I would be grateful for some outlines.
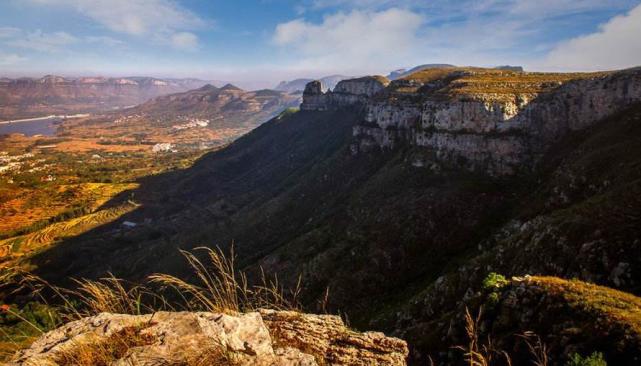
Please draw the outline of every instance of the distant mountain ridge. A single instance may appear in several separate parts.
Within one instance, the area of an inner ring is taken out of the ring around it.
[[[71,78],[54,75],[47,75],[41,78],[20,78],[12,79],[6,78],[0,79],[0,119],[7,119],[39,116],[45,114],[61,114],[102,111],[111,109],[139,104],[157,96],[186,91],[206,85],[207,81],[195,79],[165,79],[150,77],[77,77]]]
[[[399,79],[410,75],[417,72],[430,69],[441,69],[456,68],[457,66],[449,64],[424,64],[408,69],[403,68],[390,72],[387,76],[388,79],[393,80]],[[502,65],[500,66],[494,67],[494,69],[507,71],[522,72],[524,71],[523,66]]]
[[[257,124],[267,120],[286,108],[296,106],[299,99],[284,92],[271,90],[247,91],[229,83],[221,87],[207,84],[197,89],[156,97],[138,106],[127,110],[126,115],[144,115],[148,118],[163,122],[173,123],[176,118],[204,118],[212,121],[212,127],[221,128],[236,128],[241,127],[254,128]]]
[[[416,72],[428,69],[447,68],[453,68],[457,66],[449,64],[424,64],[408,69],[403,68],[390,72],[387,76],[388,79],[393,80],[398,79]]]

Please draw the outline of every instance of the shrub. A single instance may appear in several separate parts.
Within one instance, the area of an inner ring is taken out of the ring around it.
[[[607,363],[604,358],[602,353],[598,352],[594,352],[589,356],[583,357],[577,353],[573,353],[570,357],[569,361],[566,364],[566,366],[607,366]]]
[[[510,282],[502,275],[491,271],[482,283],[482,288],[485,290],[492,290],[499,289],[503,287]]]

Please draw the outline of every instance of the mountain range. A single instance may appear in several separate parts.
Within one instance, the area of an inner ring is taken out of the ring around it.
[[[270,90],[245,91],[231,84],[227,84],[221,88],[208,84],[197,89],[155,97],[137,106],[109,112],[95,114],[85,119],[65,121],[59,129],[60,134],[71,137],[104,139],[108,138],[124,143],[133,139],[142,140],[151,145],[158,143],[168,143],[181,148],[201,148],[205,146],[216,146],[224,144],[247,132],[286,109],[298,105],[300,97],[283,92]]]
[[[0,79],[0,120],[36,117],[51,114],[68,114],[101,111],[135,105],[157,96],[190,90],[205,85],[206,81],[195,79],[163,79],[147,77],[124,77],[118,78],[90,77],[68,78],[52,75],[48,75],[41,78]]]
[[[455,65],[447,64],[422,64],[424,65],[419,65],[412,68],[408,69],[403,68],[392,71],[387,76],[388,79],[393,80],[399,79],[427,69],[455,68]],[[509,71],[521,72],[524,71],[522,66],[515,66],[505,65],[495,67],[495,69]]]
[[[235,247],[238,263],[254,280],[264,272],[277,273],[284,286],[303,283],[304,304],[309,310],[321,303],[332,311],[344,313],[353,327],[383,330],[409,341],[411,363],[458,364],[452,345],[465,343],[464,309],[483,310],[482,336],[492,338],[495,346],[514,351],[516,361],[529,351],[516,335],[531,330],[541,335],[552,364],[562,364],[574,351],[585,355],[597,349],[616,365],[636,365],[641,347],[639,283],[641,238],[641,69],[594,73],[553,74],[467,67],[426,68],[393,81],[381,76],[344,80],[326,92],[318,80],[306,84],[300,111],[287,110],[222,149],[205,155],[190,168],[143,178],[137,190],[124,193],[109,204],[136,198],[138,207],[118,220],[41,251],[29,259],[38,274],[55,283],[68,283],[68,277],[97,278],[108,271],[128,280],[139,280],[154,272],[170,272],[189,279],[190,273],[176,251],[203,246]],[[233,100],[219,107],[276,103],[265,96],[276,92],[252,92],[248,101],[236,87],[205,87],[193,92],[163,97],[137,107],[146,113],[173,113],[181,108],[207,112],[211,101]],[[118,229],[123,222],[143,223],[125,232]]]

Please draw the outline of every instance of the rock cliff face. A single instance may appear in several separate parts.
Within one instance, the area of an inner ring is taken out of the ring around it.
[[[381,333],[359,333],[349,330],[337,316],[303,314],[298,312],[262,310],[236,316],[203,312],[162,312],[139,316],[104,313],[72,322],[43,335],[29,348],[19,352],[8,365],[19,365],[48,366],[74,364],[80,359],[106,361],[106,357],[112,358],[108,364],[119,365],[246,365],[293,366],[340,365],[405,365],[408,352],[406,343],[398,339],[386,337]]]
[[[420,162],[424,166],[456,164],[474,170],[481,170],[494,175],[511,174],[523,169],[530,169],[549,145],[557,141],[570,131],[583,129],[641,99],[641,68],[610,73],[576,74],[554,74],[526,73],[492,69],[458,68],[425,70],[392,82],[384,88],[372,80],[366,86],[356,81],[345,81],[337,86],[335,93],[317,93],[313,84],[305,95],[302,109],[321,110],[356,104],[365,104],[363,120],[353,130],[355,141],[353,152],[367,151],[374,147],[389,148],[404,144],[425,148],[427,162]]]
[[[385,77],[379,76],[369,76],[360,78],[340,81],[333,90],[325,93],[322,92],[322,85],[320,81],[312,81],[306,85],[303,95],[303,102],[301,105],[301,110],[329,110],[342,108],[357,105],[364,105],[373,96],[380,92],[384,91],[389,82]]]

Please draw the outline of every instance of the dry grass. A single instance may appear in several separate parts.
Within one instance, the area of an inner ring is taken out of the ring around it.
[[[468,366],[490,366],[498,364],[512,366],[512,358],[507,352],[496,347],[489,335],[484,343],[480,341],[480,334],[479,327],[482,315],[482,309],[480,309],[476,316],[472,316],[467,307],[465,309],[465,331],[468,338],[468,345],[453,347],[464,352],[464,360]],[[531,360],[531,365],[538,366],[548,366],[549,361],[547,351],[547,346],[538,335],[529,331],[527,331],[522,334],[516,335],[524,341],[529,351]]]
[[[57,353],[55,362],[61,366],[107,366],[112,364],[114,360],[119,360],[126,356],[132,348],[150,345],[157,341],[153,336],[140,332],[149,325],[145,324],[135,327],[126,327],[106,338],[102,339],[98,338],[75,343],[69,348]]]
[[[520,335],[520,336],[524,341],[532,357],[532,365],[537,366],[548,366],[549,361],[547,351],[547,345],[543,343],[540,337],[536,334],[532,332],[526,332]]]
[[[235,353],[231,351],[224,345],[217,343],[213,343],[200,350],[197,352],[193,352],[182,354],[177,360],[169,364],[172,366],[234,366],[242,364],[241,358]]]
[[[511,358],[505,351],[496,349],[489,335],[485,343],[481,343],[479,337],[479,324],[481,320],[482,313],[482,309],[478,309],[480,310],[474,318],[471,314],[466,306],[465,311],[465,329],[468,340],[468,344],[465,346],[459,346],[453,347],[464,352],[464,359],[468,366],[490,366],[495,364],[499,359],[503,359],[505,363],[509,366],[511,365]]]
[[[254,285],[249,285],[246,274],[236,270],[233,250],[233,246],[229,257],[220,249],[198,248],[206,253],[206,261],[201,260],[193,252],[181,251],[191,267],[197,279],[197,283],[192,283],[168,274],[154,274],[148,278],[149,284],[129,284],[111,274],[96,281],[84,279],[74,281],[77,285],[75,289],[67,289],[50,284],[45,280],[27,272],[6,274],[6,282],[13,282],[18,291],[27,291],[43,303],[48,304],[47,298],[59,303],[56,307],[66,321],[74,320],[104,312],[136,315],[152,313],[158,311],[177,311],[175,310],[222,312],[231,314],[251,311],[263,308],[282,310],[300,310],[300,304],[298,300],[301,292],[301,282],[300,277],[294,289],[285,289],[278,280],[277,276],[269,277],[263,272],[259,282]]]
[[[56,325],[105,312],[136,315],[153,313],[157,311],[207,311],[234,314],[265,308],[288,310],[300,310],[298,299],[301,289],[300,278],[294,289],[286,291],[275,276],[270,279],[263,272],[258,285],[249,285],[245,274],[236,270],[233,247],[228,257],[221,249],[198,248],[206,254],[203,260],[191,252],[182,252],[198,279],[197,283],[191,283],[167,274],[150,275],[148,284],[129,284],[110,274],[96,281],[84,279],[74,280],[77,286],[73,290],[55,286],[40,278],[28,273],[7,274],[6,280],[17,285],[20,291],[27,291],[46,305],[48,299],[56,299],[56,305],[49,305],[59,313],[62,323]],[[127,329],[124,333],[102,340],[79,343],[62,356],[59,363],[63,365],[104,365],[123,356],[127,350],[152,341],[133,329]],[[200,352],[182,355],[175,365],[193,366],[202,365],[234,365],[235,356],[226,352],[224,347],[213,344]],[[5,356],[9,356],[17,350],[28,346],[35,338],[24,339],[17,335],[11,335]],[[170,294],[175,296],[168,300]]]
[[[78,289],[70,292],[74,298],[82,303],[87,315],[91,315],[105,312],[121,314],[128,314],[139,315],[145,312],[149,308],[143,302],[144,298],[152,294],[142,286],[136,285],[132,286],[127,290],[123,284],[123,281],[116,278],[110,273],[109,276],[101,279],[100,281],[80,280],[74,280],[78,285]]]
[[[603,326],[626,329],[630,336],[641,341],[641,298],[626,292],[616,290],[608,287],[596,285],[577,280],[566,280],[555,277],[541,276],[532,276],[527,278],[528,284],[537,286],[550,296],[556,297],[581,312],[587,312],[595,319],[600,319]]]
[[[280,284],[276,275],[270,279],[261,271],[261,282],[257,285],[249,286],[246,274],[235,269],[234,253],[232,245],[230,256],[226,256],[222,249],[197,248],[204,251],[209,263],[203,263],[194,253],[181,251],[191,267],[199,283],[195,284],[187,282],[177,277],[165,274],[156,274],[149,277],[150,281],[175,291],[182,300],[183,307],[190,310],[204,310],[214,312],[236,313],[250,311],[260,308],[267,308],[288,310],[299,309],[300,305],[298,299],[301,288],[300,277],[295,289],[286,291]]]
[[[75,320],[105,312],[137,315],[163,311],[174,311],[178,310],[235,313],[245,312],[265,308],[284,310],[300,310],[300,304],[298,300],[301,290],[301,281],[300,277],[294,289],[286,289],[280,283],[277,276],[269,277],[262,271],[259,283],[249,286],[246,274],[235,269],[235,258],[232,245],[229,257],[221,249],[197,248],[206,254],[206,261],[200,260],[194,252],[181,251],[192,269],[198,281],[194,284],[169,274],[154,274],[148,278],[148,284],[134,284],[128,283],[110,274],[98,280],[73,279],[77,286],[73,289],[58,287],[28,272],[6,272],[0,275],[3,285],[16,288],[15,292],[29,292],[32,297],[37,298],[43,303],[57,309],[65,321]],[[171,300],[168,299],[170,295],[178,295]],[[57,305],[49,305],[51,301]]]
[[[154,335],[142,331],[156,324],[147,322],[137,326],[126,327],[106,338],[97,337],[76,342],[58,353],[55,362],[61,366],[106,366],[111,365],[116,361],[126,364],[136,365],[140,361],[131,356],[135,348],[153,345],[162,341]],[[202,345],[196,350],[189,346],[183,351],[177,351],[168,359],[161,356],[153,356],[145,355],[144,364],[178,366],[234,366],[239,364],[240,356],[230,351],[220,343],[213,342],[208,345]]]

